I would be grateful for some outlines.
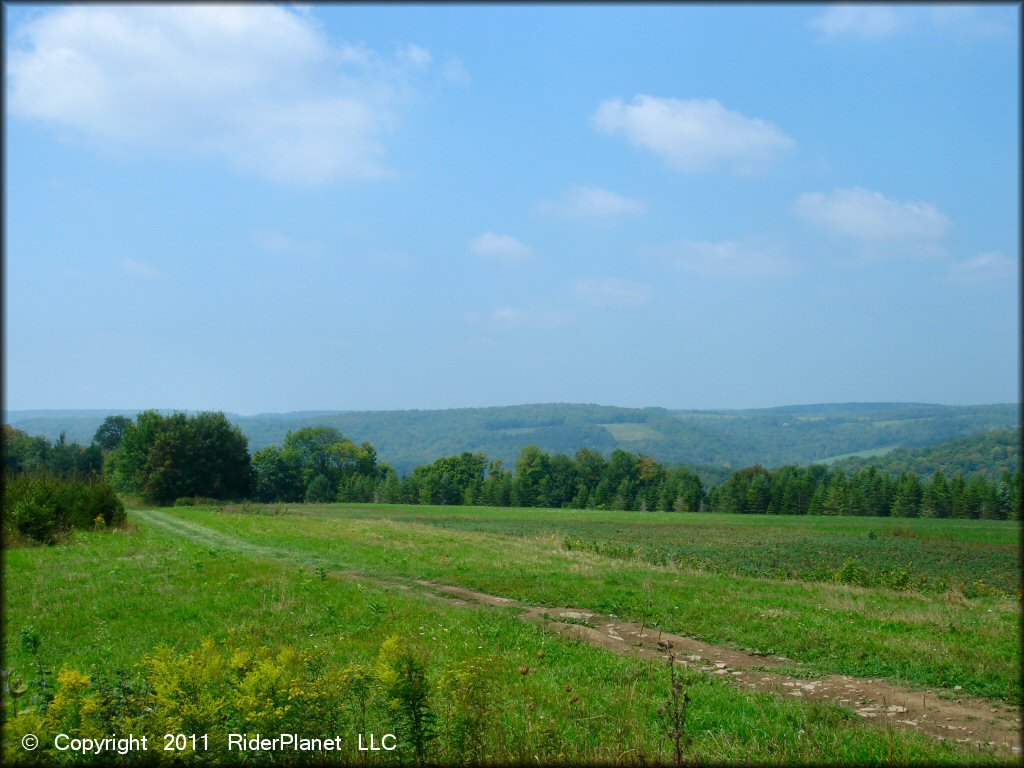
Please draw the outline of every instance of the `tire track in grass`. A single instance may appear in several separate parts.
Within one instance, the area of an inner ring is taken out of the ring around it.
[[[351,568],[340,567],[337,560],[307,554],[283,547],[277,547],[255,544],[208,527],[158,510],[132,510],[131,514],[166,531],[212,547],[217,547],[275,562],[310,567],[330,568],[330,574],[336,578],[349,578],[377,584],[389,588],[409,589],[409,584],[372,576]]]
[[[813,701],[840,704],[868,722],[928,733],[934,737],[1021,756],[1021,711],[1010,706],[967,697],[952,700],[940,697],[936,692],[893,685],[881,680],[832,675],[815,678],[794,678],[771,670],[791,661],[779,656],[756,656],[580,608],[558,608],[530,605],[516,600],[426,580],[375,577],[350,568],[339,569],[338,562],[283,548],[255,544],[158,510],[132,510],[132,514],[167,531],[212,546],[221,547],[260,558],[309,567],[331,568],[331,575],[415,592],[454,604],[518,609],[520,618],[540,624],[556,632],[616,652],[647,659],[667,659],[671,654],[676,663],[729,680],[749,689]]]

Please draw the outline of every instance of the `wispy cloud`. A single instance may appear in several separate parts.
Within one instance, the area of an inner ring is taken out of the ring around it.
[[[904,22],[898,9],[879,5],[835,5],[814,18],[808,23],[819,35],[824,40],[846,37],[868,40],[878,40],[892,35],[899,31]]]
[[[716,99],[679,99],[637,95],[629,105],[616,98],[601,102],[592,119],[594,126],[603,133],[624,136],[629,142],[658,154],[674,169],[689,172],[709,172],[725,166],[742,173],[762,170],[796,146],[795,141],[779,128],[768,122],[727,109]]]
[[[490,315],[491,320],[501,325],[534,328],[546,328],[562,326],[574,320],[574,315],[571,311],[547,308],[515,308],[506,306],[493,310]]]
[[[261,229],[250,231],[249,236],[250,242],[259,249],[270,253],[301,255],[318,255],[322,250],[321,245],[315,241],[299,240],[272,229]]]
[[[511,262],[521,262],[529,259],[532,254],[532,249],[511,235],[499,234],[489,231],[470,241],[469,246],[470,250],[478,256]]]
[[[680,240],[658,249],[657,253],[671,265],[700,275],[743,279],[775,277],[791,273],[796,269],[796,262],[776,249],[738,241],[704,241]]]
[[[102,145],[154,149],[218,158],[238,169],[278,182],[309,184],[377,178],[390,173],[382,161],[385,137],[392,131],[409,92],[411,74],[430,65],[428,50],[408,44],[390,61],[366,47],[330,42],[309,13],[272,5],[158,5],[72,6],[50,10],[19,27],[9,52],[9,104],[12,115],[70,129]]]
[[[423,69],[429,66],[433,59],[431,53],[426,49],[415,44],[408,44],[399,49],[398,60],[417,68]]]
[[[441,76],[447,81],[459,85],[468,85],[472,82],[472,78],[460,59],[456,57],[450,57],[441,68]]]
[[[891,241],[895,240],[936,239],[945,235],[950,227],[948,219],[930,203],[893,201],[878,192],[857,187],[850,189],[836,189],[829,193],[809,193],[801,195],[794,203],[794,210],[799,216],[833,234],[869,241]]]
[[[152,264],[139,260],[128,258],[120,259],[118,266],[121,271],[132,276],[148,280],[153,280],[162,277],[162,273]]]
[[[651,291],[650,286],[627,279],[608,277],[579,278],[573,282],[573,290],[575,294],[591,304],[602,306],[638,306],[646,304],[649,300]]]
[[[927,31],[936,32],[958,42],[984,41],[1012,37],[1012,22],[1001,16],[999,8],[965,5],[946,5],[930,7],[867,5],[842,5],[833,6],[812,18],[808,24],[822,42],[844,39],[876,42],[914,31]]]
[[[570,189],[561,199],[540,201],[537,206],[537,213],[568,218],[583,219],[600,219],[605,220],[639,215],[645,212],[646,206],[642,201],[626,197],[598,186],[577,186]]]
[[[967,285],[1010,283],[1015,287],[1018,279],[1018,264],[1012,259],[997,251],[981,253],[969,258],[950,265],[947,276],[950,281],[958,284]]]

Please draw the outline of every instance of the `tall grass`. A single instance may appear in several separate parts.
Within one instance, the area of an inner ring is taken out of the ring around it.
[[[317,556],[298,550],[298,561],[273,559],[263,550],[232,547],[183,536],[140,517],[133,533],[115,536],[76,531],[65,546],[16,549],[5,558],[5,666],[18,697],[16,715],[11,691],[6,692],[2,764],[97,764],[54,750],[56,732],[93,737],[128,733],[156,735],[156,751],[126,755],[120,765],[236,765],[244,758],[225,749],[227,732],[344,737],[343,748],[331,755],[274,759],[273,764],[411,765],[419,760],[437,765],[672,764],[677,736],[685,760],[695,764],[884,764],[893,750],[899,763],[952,764],[1001,763],[999,755],[952,742],[939,743],[923,734],[866,727],[857,716],[834,707],[744,690],[715,675],[679,667],[673,674],[690,702],[667,729],[657,709],[672,706],[672,672],[658,664],[618,655],[548,631],[505,611],[444,602],[410,590],[332,575],[321,579],[311,568]],[[209,753],[163,752],[163,733],[210,733]],[[357,751],[357,735],[397,733],[399,750],[368,755]],[[296,522],[295,517],[219,515],[231,522]],[[39,736],[40,749],[28,754],[20,745],[26,732]],[[246,765],[267,765],[269,755],[244,757]],[[202,513],[179,510],[172,515],[186,519]],[[43,692],[35,677],[51,682]]]

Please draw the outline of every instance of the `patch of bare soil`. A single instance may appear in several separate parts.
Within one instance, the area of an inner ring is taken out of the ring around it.
[[[458,603],[520,608],[522,618],[539,623],[566,636],[576,637],[606,649],[642,658],[666,659],[671,654],[679,664],[731,679],[737,685],[782,696],[837,703],[851,710],[866,721],[924,732],[940,739],[971,744],[1017,755],[1021,754],[1021,713],[1010,706],[968,697],[940,698],[936,692],[893,685],[881,680],[834,675],[810,679],[796,678],[771,671],[773,667],[792,664],[791,660],[778,656],[756,656],[648,627],[584,609],[540,607],[468,589],[425,581],[416,581],[418,585]]]

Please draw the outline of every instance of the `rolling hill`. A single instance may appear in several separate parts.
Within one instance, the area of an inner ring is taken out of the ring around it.
[[[851,403],[789,406],[764,409],[703,411],[565,404],[546,404],[440,410],[370,411],[311,411],[247,416],[227,414],[249,438],[251,451],[282,442],[288,431],[311,425],[333,426],[355,442],[369,441],[377,448],[380,458],[403,473],[434,459],[464,451],[482,452],[511,466],[524,445],[535,444],[546,451],[571,454],[583,446],[608,454],[616,448],[648,454],[663,462],[738,468],[758,463],[769,467],[833,460],[856,453],[883,453],[898,448],[919,448],[998,429],[1012,429],[1019,425],[1018,404],[955,406],[906,403]],[[134,415],[137,411],[115,410],[10,411],[5,414],[5,422],[30,434],[42,434],[54,440],[62,430],[71,441],[87,444],[103,419],[110,414]]]
[[[982,473],[991,480],[997,480],[1003,473],[1021,471],[1021,432],[1018,428],[1010,430],[996,430],[946,442],[937,445],[913,449],[899,448],[874,457],[852,457],[836,461],[833,467],[856,472],[870,464],[892,475],[897,475],[905,471],[924,477],[930,477],[939,469],[948,477],[961,473],[966,476]]]

